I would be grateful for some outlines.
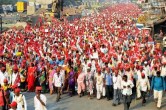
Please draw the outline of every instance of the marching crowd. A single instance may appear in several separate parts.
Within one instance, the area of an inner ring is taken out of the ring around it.
[[[0,45],[0,110],[27,110],[26,97],[21,92],[27,91],[30,92],[36,92],[34,99],[34,104],[35,110],[46,110],[46,96],[40,93],[45,93],[50,92],[50,95],[57,93],[56,101],[61,100],[61,96],[66,90],[71,97],[76,94],[76,90],[80,98],[81,97],[87,94],[90,100],[95,97],[99,100],[104,97],[108,100],[113,100],[112,106],[117,106],[122,103],[124,104],[124,110],[129,110],[131,102],[134,96],[138,99],[142,99],[142,105],[146,104],[146,97],[150,90],[153,90],[154,99],[159,109],[161,108],[163,94],[166,89],[166,52],[162,52],[160,48],[155,45],[152,38],[148,32],[143,32],[136,27],[135,22],[141,12],[138,6],[133,4],[118,4],[112,7],[108,7],[99,13],[79,19],[75,19],[74,21],[70,22],[64,19],[63,22],[53,18],[51,22],[46,22],[42,23],[40,18],[38,25],[34,26],[34,27],[28,24],[24,29],[13,28],[1,34]]]

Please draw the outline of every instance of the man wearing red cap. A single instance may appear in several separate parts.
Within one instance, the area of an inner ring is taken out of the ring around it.
[[[9,105],[11,108],[8,110],[17,110],[17,102],[13,101],[15,102],[13,102],[10,104]]]
[[[100,100],[101,98],[101,97],[103,90],[103,86],[105,86],[104,83],[104,77],[101,73],[101,71],[99,67],[96,75],[95,78],[96,85],[97,95],[97,99]]]
[[[20,78],[20,74],[19,74],[17,65],[14,65],[13,70],[13,72],[11,76],[11,85],[21,86],[20,85],[20,80],[21,82]]]
[[[18,88],[17,87],[14,91],[13,101],[17,102],[17,110],[27,110],[27,105],[26,100],[24,95],[20,93],[20,89]]]
[[[120,100],[121,96],[121,89],[122,77],[118,74],[118,70],[115,70],[112,80],[113,80],[113,87],[114,91],[113,94],[114,92],[113,99],[113,104],[111,105],[115,106],[121,103],[120,101],[122,100]]]
[[[138,79],[137,85],[135,85],[140,87],[140,88],[142,99],[142,104],[143,106],[146,102],[146,95],[147,93],[150,89],[150,84],[148,78],[146,78],[144,73],[141,73],[141,77],[142,78]]]
[[[6,69],[7,68],[3,66],[1,67],[0,76],[0,84],[3,85],[4,81],[4,79],[6,79],[5,73]]]
[[[41,94],[42,87],[39,86],[39,88],[37,85],[36,90],[36,96],[34,98],[34,104],[35,110],[47,110],[46,107],[46,100],[47,100],[45,95]]]

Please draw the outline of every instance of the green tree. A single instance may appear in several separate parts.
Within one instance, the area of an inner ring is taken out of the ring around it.
[[[16,0],[0,0],[0,5],[2,5],[13,4],[13,5],[18,1]]]

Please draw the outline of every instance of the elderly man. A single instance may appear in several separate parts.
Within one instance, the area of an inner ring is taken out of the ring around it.
[[[34,104],[35,110],[47,110],[46,107],[46,96],[42,94],[41,95],[42,87],[37,86],[36,89],[36,94],[34,98]]]
[[[26,100],[24,95],[20,93],[20,89],[18,88],[17,87],[14,91],[15,96],[14,94],[13,98],[13,102],[14,100],[17,104],[17,109],[15,110],[27,110],[27,105]]]

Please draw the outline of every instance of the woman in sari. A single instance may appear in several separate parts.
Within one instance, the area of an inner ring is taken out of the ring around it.
[[[53,93],[53,84],[52,86],[53,81],[53,77],[56,71],[55,71],[53,67],[55,66],[51,65],[50,67],[49,74],[49,86],[51,96]]]
[[[42,89],[42,90],[45,94],[46,90],[46,68],[44,67],[42,67],[42,70],[39,76],[40,87],[41,85]]]
[[[28,75],[27,79],[28,87],[28,91],[34,91],[35,87],[34,88],[35,82],[36,77],[35,79],[36,74],[35,76],[36,72],[36,68],[34,64],[32,62],[30,66],[28,69],[28,74],[26,75]]]
[[[71,68],[70,66],[70,71],[68,75],[68,79],[69,89],[70,92],[69,93],[71,97],[75,94],[75,73],[72,66]]]

